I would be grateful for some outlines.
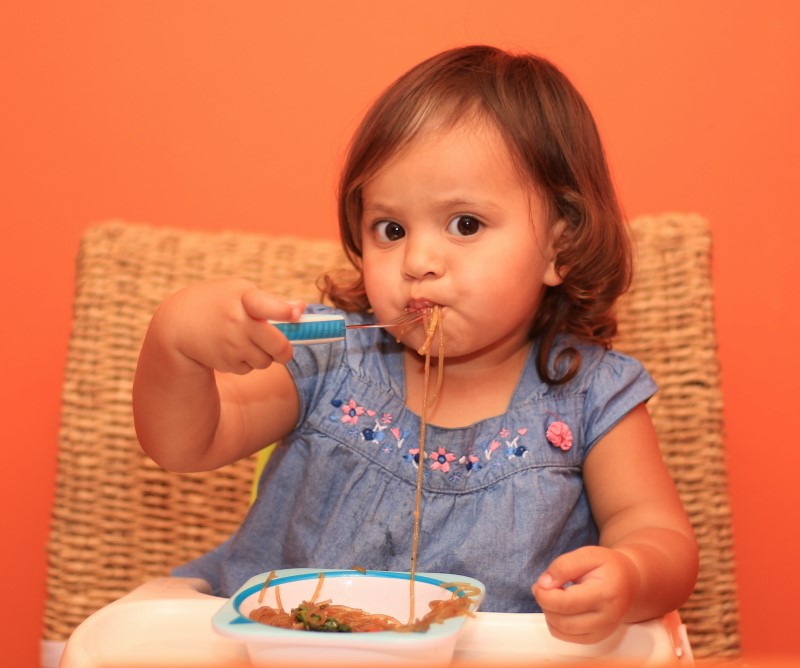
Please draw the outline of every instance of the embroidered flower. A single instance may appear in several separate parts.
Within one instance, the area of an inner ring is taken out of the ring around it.
[[[548,426],[546,433],[546,438],[552,445],[565,451],[569,450],[572,446],[573,442],[573,436],[570,427],[563,422],[559,421],[555,421]]]
[[[384,424],[391,424],[393,420],[393,417],[391,413],[383,413],[381,420]]]
[[[430,454],[429,456],[432,460],[431,467],[432,470],[440,470],[446,474],[450,469],[450,463],[454,461],[456,458],[455,454],[448,452],[441,446],[436,452]]]
[[[516,436],[510,441],[506,440],[506,444],[505,453],[508,459],[515,457],[523,457],[527,455],[528,450],[526,446],[518,444],[520,436],[527,432],[527,429],[520,429],[517,436]]]
[[[409,435],[408,430],[402,430],[397,427],[391,427],[390,432],[394,437],[396,441],[396,445],[397,449],[403,448],[405,440]]]
[[[509,459],[516,457],[524,457],[527,455],[528,451],[527,447],[523,445],[516,444],[509,446],[506,450],[506,454]]]
[[[410,448],[407,454],[403,455],[403,458],[407,461],[411,462],[417,468],[419,464],[419,448]]]
[[[453,469],[448,476],[448,480],[451,484],[455,484],[459,482],[463,474],[456,469]]]
[[[364,407],[357,405],[354,399],[352,399],[340,407],[343,414],[341,417],[341,422],[354,425],[358,422],[359,417],[366,412]]]
[[[469,455],[464,455],[457,461],[464,466],[467,472],[468,477],[472,471],[479,471],[482,467],[479,458],[476,456],[471,454]]]
[[[500,438],[507,438],[510,433],[510,432],[507,428],[503,428],[499,433]]]
[[[494,439],[488,445],[485,450],[485,453],[487,460],[491,458],[492,453],[499,448],[501,444],[498,440]]]

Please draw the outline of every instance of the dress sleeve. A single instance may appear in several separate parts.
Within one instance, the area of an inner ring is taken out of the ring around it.
[[[608,351],[603,353],[592,373],[585,397],[585,428],[584,433],[585,457],[598,441],[629,412],[638,405],[650,399],[658,389],[656,383],[640,362],[624,354],[614,351]]]

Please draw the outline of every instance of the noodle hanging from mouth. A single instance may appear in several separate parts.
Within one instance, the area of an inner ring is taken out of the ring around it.
[[[419,460],[418,465],[416,485],[410,573],[410,614],[409,625],[414,621],[415,605],[414,587],[417,565],[421,519],[422,488],[424,475],[424,461],[426,457],[427,413],[429,405],[430,368],[431,364],[431,343],[438,328],[439,332],[439,352],[437,383],[432,404],[438,397],[443,376],[444,347],[443,342],[443,329],[440,322],[440,305],[435,305],[432,310],[424,344],[418,349],[418,354],[425,356],[424,365],[424,375],[420,433],[418,455]]]
[[[441,307],[437,305],[432,308],[430,319],[426,332],[426,339],[422,346],[417,351],[419,355],[425,356],[426,370],[425,385],[426,391],[429,384],[430,349],[434,336],[438,329],[438,340],[439,348],[438,355],[437,376],[435,390],[432,397],[427,401],[432,406],[438,398],[442,385],[444,368],[444,336],[443,327],[441,323]],[[425,424],[421,427],[424,431]]]

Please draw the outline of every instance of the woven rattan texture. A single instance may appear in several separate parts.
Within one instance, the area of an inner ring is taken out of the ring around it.
[[[130,389],[140,342],[152,312],[166,295],[191,282],[217,276],[242,275],[285,295],[317,300],[315,281],[320,274],[343,261],[338,243],[235,233],[190,232],[114,222],[90,228],[82,240],[77,264],[73,327],[65,377],[56,493],[50,539],[44,636],[48,639],[64,640],[85,617],[148,579],[167,574],[172,566],[206,551],[226,538],[239,524],[246,510],[253,468],[251,459],[205,475],[164,473],[140,451],[132,425]],[[676,215],[637,219],[630,224],[638,247],[637,275],[632,290],[621,305],[619,348],[643,360],[662,388],[650,404],[665,456],[695,526],[701,549],[701,572],[696,592],[682,611],[697,658],[737,656],[739,643],[733,555],[722,436],[722,414],[710,278],[710,238],[706,222],[697,216]]]
[[[210,473],[185,475],[164,472],[143,454],[136,439],[131,414],[131,386],[140,344],[152,313],[166,296],[183,286],[207,278],[237,275],[256,281],[277,294],[319,301],[315,283],[320,274],[342,262],[339,243],[231,233],[201,233],[114,222],[90,228],[82,239],[77,262],[73,325],[65,374],[56,490],[48,557],[47,593],[44,638],[62,640],[88,615],[152,577],[167,575],[171,567],[205,552],[229,536],[246,513],[254,464],[252,458]]]
[[[640,359],[659,383],[659,391],[649,403],[663,453],[694,526],[700,549],[700,573],[694,595],[681,611],[696,657],[720,659],[738,657],[740,645],[734,557],[723,438],[722,402],[713,313],[713,298],[710,274],[711,240],[707,222],[697,215],[664,215],[634,219],[631,223],[637,258],[634,284],[619,307],[620,331],[615,347]]]

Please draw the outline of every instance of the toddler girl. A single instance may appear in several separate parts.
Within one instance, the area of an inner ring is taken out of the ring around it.
[[[424,467],[418,570],[474,576],[488,586],[482,611],[543,612],[554,636],[578,642],[600,641],[622,623],[646,620],[681,606],[693,589],[698,558],[692,529],[663,462],[645,403],[657,388],[639,362],[609,349],[616,327],[614,304],[630,283],[631,259],[628,239],[593,118],[581,97],[561,72],[542,58],[475,46],[446,51],[414,67],[381,95],[356,132],[342,176],[339,197],[340,232],[354,274],[325,276],[323,293],[337,308],[287,301],[238,278],[208,282],[179,291],[156,309],[142,348],[134,386],[135,425],[143,448],[158,464],[176,471],[208,470],[251,455],[269,442],[280,442],[260,481],[258,499],[238,532],[223,545],[175,572],[208,580],[217,595],[229,596],[254,573],[289,567],[409,570],[417,467]],[[431,312],[440,313],[442,334],[430,344],[434,367],[445,359],[444,380],[437,397],[425,407],[424,325],[350,330],[344,342],[294,347],[268,320],[297,320],[304,311],[343,314],[351,325],[388,321],[406,312]],[[429,424],[424,457],[419,453],[423,412]]]

